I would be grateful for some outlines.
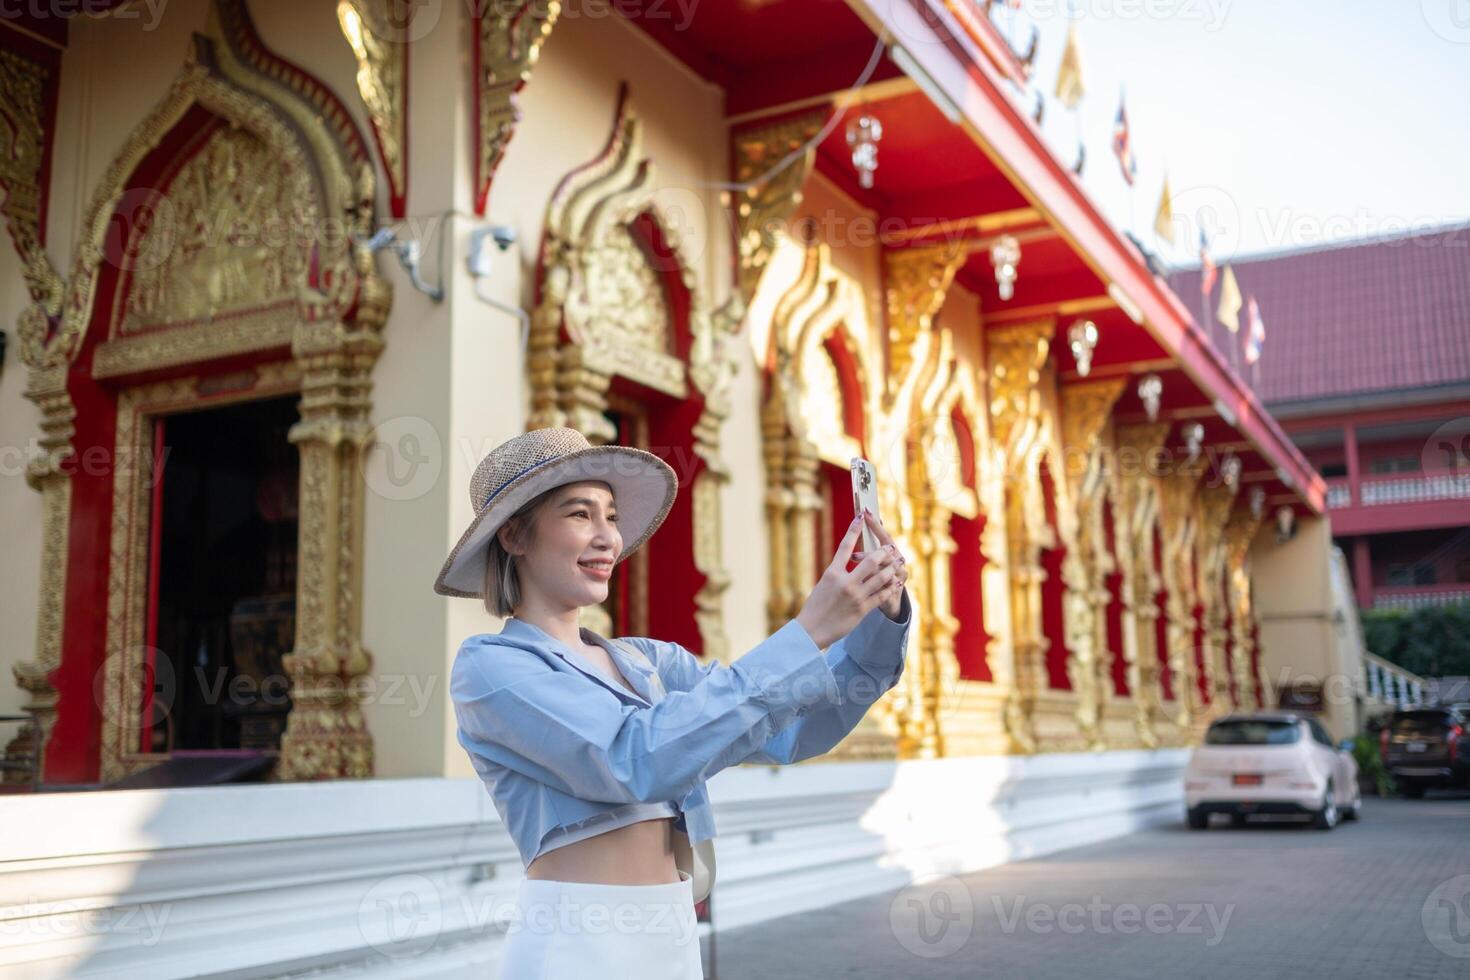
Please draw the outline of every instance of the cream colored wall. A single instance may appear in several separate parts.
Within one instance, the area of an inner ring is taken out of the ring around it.
[[[1322,683],[1326,709],[1324,723],[1336,739],[1354,735],[1355,711],[1352,695],[1354,680],[1358,675],[1361,650],[1355,646],[1344,617],[1353,614],[1335,599],[1330,577],[1332,564],[1330,524],[1325,518],[1299,519],[1294,539],[1277,545],[1274,523],[1268,522],[1258,534],[1250,552],[1254,598],[1260,623],[1261,669],[1274,692],[1294,681]]]

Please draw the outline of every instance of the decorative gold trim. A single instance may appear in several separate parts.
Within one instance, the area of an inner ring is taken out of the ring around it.
[[[217,321],[140,332],[99,343],[94,353],[92,375],[96,379],[110,378],[155,369],[199,362],[236,354],[289,346],[300,321],[299,309],[293,306],[248,314],[221,322]]]
[[[883,245],[891,247],[902,246],[914,241],[940,236],[948,239],[966,237],[970,234],[987,235],[1044,224],[1043,217],[1035,208],[1025,207],[961,218],[946,220],[886,233],[882,239]]]
[[[1250,562],[1250,551],[1262,521],[1247,508],[1237,508],[1232,511],[1225,532],[1224,550],[1230,607],[1230,630],[1229,669],[1235,683],[1237,693],[1234,706],[1237,710],[1250,711],[1261,707],[1256,698],[1253,667],[1254,639],[1252,632],[1255,617]]]
[[[1198,726],[1228,712],[1231,706],[1230,681],[1226,663],[1228,637],[1225,625],[1227,606],[1226,530],[1237,495],[1238,486],[1221,481],[1217,484],[1202,488],[1196,498],[1197,517],[1196,554],[1197,583],[1203,641],[1203,660],[1206,684],[1210,692],[1210,702],[1204,715],[1195,721]]]
[[[1062,386],[1062,427],[1065,476],[1073,511],[1058,505],[1058,524],[1066,549],[1061,571],[1064,584],[1063,611],[1068,653],[1066,667],[1077,701],[1076,716],[1081,735],[1089,748],[1105,748],[1104,711],[1112,693],[1111,661],[1126,654],[1108,649],[1107,610],[1112,598],[1106,580],[1116,567],[1107,545],[1106,516],[1110,464],[1101,438],[1114,406],[1125,388],[1125,378]]]
[[[516,95],[529,80],[542,46],[550,34],[561,11],[560,0],[507,0],[489,5],[478,13],[476,37],[478,77],[472,80],[477,101],[476,212],[484,215],[490,186],[520,117]]]
[[[873,445],[882,445],[880,396],[881,370],[861,286],[832,266],[829,246],[821,242],[806,248],[798,277],[777,300],[772,316],[766,392],[761,408],[762,444],[766,465],[771,590],[767,607],[768,627],[773,630],[798,613],[827,557],[819,523],[824,505],[823,461],[847,471],[852,456],[864,454],[863,444],[846,432],[842,397],[835,384],[828,383],[836,371],[824,343],[834,332],[852,355],[857,369],[864,429]],[[903,727],[916,709],[909,687],[902,683],[886,694],[831,754],[840,759],[893,758],[904,736]],[[902,512],[898,488],[885,481],[880,502],[892,534],[902,544],[909,522]]]
[[[737,226],[738,281],[740,297],[745,305],[750,302],[788,220],[802,200],[802,188],[815,163],[815,145],[808,145],[831,116],[832,106],[824,106],[765,125],[738,128],[732,135],[735,183],[748,184],[790,154],[807,145],[800,157],[765,181],[745,188],[733,203]]]
[[[1115,544],[1122,581],[1121,590],[1124,613],[1124,649],[1128,659],[1128,681],[1134,713],[1134,731],[1141,744],[1148,749],[1159,745],[1163,718],[1161,652],[1158,648],[1156,625],[1159,614],[1157,596],[1164,586],[1155,558],[1155,543],[1159,534],[1159,491],[1150,469],[1161,457],[1170,426],[1167,422],[1133,426],[1121,426],[1116,429],[1117,463],[1112,469],[1114,496]]]
[[[914,359],[913,348],[919,337],[931,330],[933,318],[939,311],[956,273],[965,260],[966,252],[958,243],[925,248],[884,251],[885,295],[888,313],[889,389],[885,394],[885,402],[891,405],[902,382],[908,377],[910,364]]]
[[[46,137],[44,129],[45,96],[50,74],[45,66],[9,51],[0,50],[0,141],[0,190],[4,191],[0,209],[21,262],[31,301],[21,320],[21,356],[26,365],[39,365],[34,338],[44,336],[47,327],[60,316],[65,286],[41,244],[40,214]]]
[[[1175,712],[1172,721],[1181,733],[1188,732],[1203,708],[1197,682],[1194,647],[1196,590],[1194,548],[1197,525],[1194,504],[1205,465],[1202,459],[1175,465],[1156,476],[1160,524],[1163,536],[1163,561],[1161,570],[1166,594],[1168,657],[1175,697]]]
[[[357,63],[356,84],[371,124],[386,177],[395,217],[402,217],[407,191],[407,70],[409,43],[406,28],[411,23],[400,26],[393,23],[395,0],[338,0],[337,14],[340,27]],[[409,18],[415,14],[414,4],[408,6]]]
[[[990,662],[997,685],[1007,690],[1005,721],[1010,753],[1029,754],[1040,748],[1035,724],[1039,698],[1047,689],[1045,654],[1047,644],[1042,625],[1041,590],[1046,574],[1041,565],[1041,551],[1055,544],[1054,532],[1046,520],[1040,469],[1051,439],[1049,415],[1042,410],[1041,373],[1048,357],[1056,322],[1048,320],[992,330],[987,333],[992,441],[1000,458],[1000,471],[1006,475],[1003,491],[1007,549],[1004,562],[1009,584],[1009,650]]]

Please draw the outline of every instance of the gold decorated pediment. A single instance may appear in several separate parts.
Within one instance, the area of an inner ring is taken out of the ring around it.
[[[541,337],[549,338],[564,329],[583,365],[603,374],[621,376],[678,398],[687,397],[686,366],[675,350],[676,326],[669,279],[692,291],[694,276],[679,250],[677,235],[655,199],[655,166],[644,154],[641,119],[633,112],[625,87],[620,95],[616,120],[606,147],[596,159],[571,171],[560,183],[548,206],[542,250],[543,283],[535,316]],[[654,254],[657,243],[667,254]]]
[[[306,279],[310,255],[299,233],[288,226],[296,190],[285,169],[263,140],[243,129],[222,126],[178,172],[165,195],[154,201],[152,217],[140,240],[118,332],[122,336],[179,324],[206,322],[296,301],[296,284]]]

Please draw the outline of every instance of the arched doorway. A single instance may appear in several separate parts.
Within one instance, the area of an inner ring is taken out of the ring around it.
[[[343,107],[323,84],[265,50],[242,3],[216,0],[208,35],[195,35],[185,63],[167,94],[132,133],[95,190],[59,313],[29,312],[22,329],[32,400],[41,406],[51,461],[33,482],[46,498],[41,619],[36,660],[21,669],[39,720],[48,782],[108,782],[166,761],[180,685],[198,683],[193,671],[180,677],[173,664],[196,664],[183,649],[157,654],[160,639],[182,640],[189,617],[203,621],[201,600],[179,584],[186,543],[165,534],[168,502],[186,491],[169,473],[170,427],[199,467],[220,466],[209,439],[229,441],[232,426],[270,419],[234,457],[254,469],[235,489],[252,497],[257,516],[300,512],[294,547],[277,546],[275,578],[223,587],[219,602],[293,593],[275,604],[270,644],[290,685],[284,728],[260,740],[279,743],[273,775],[285,779],[371,775],[372,745],[350,685],[372,662],[360,639],[361,454],[370,430],[369,372],[382,347],[381,330],[391,298],[359,240],[373,230],[374,176],[366,145]],[[226,663],[228,677],[246,676],[244,624],[229,623],[205,660]],[[239,733],[210,735],[203,728],[188,737],[212,751],[238,751]],[[210,694],[217,721],[232,697],[227,686]],[[217,518],[230,494],[217,481],[209,497]],[[281,491],[282,474],[295,470],[295,494]],[[186,420],[182,413],[217,411],[226,414]]]

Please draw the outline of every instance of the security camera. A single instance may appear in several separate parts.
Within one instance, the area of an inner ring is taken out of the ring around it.
[[[491,225],[488,230],[501,251],[507,250],[517,239],[515,230],[505,225]]]
[[[470,235],[468,263],[471,274],[478,278],[488,276],[491,271],[491,255],[486,246],[486,239],[493,240],[499,251],[505,253],[517,239],[515,230],[505,225],[490,225],[473,230]]]

